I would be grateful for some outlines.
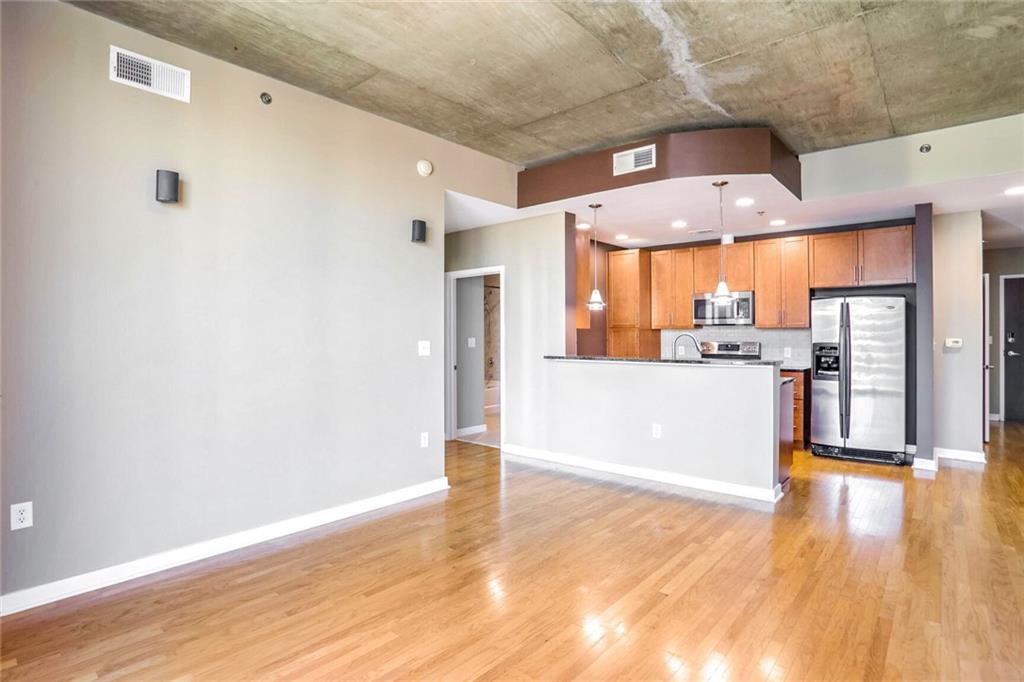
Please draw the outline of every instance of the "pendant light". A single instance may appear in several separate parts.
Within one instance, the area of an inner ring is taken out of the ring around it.
[[[603,205],[599,203],[589,204],[593,211],[594,215],[592,225],[594,237],[593,258],[593,266],[594,286],[589,300],[587,304],[587,308],[592,311],[597,311],[604,310],[606,306],[598,287],[597,280],[598,225],[597,218],[597,210]]]
[[[724,180],[711,183],[718,189],[719,195],[720,231],[721,231],[720,250],[720,264],[719,281],[712,297],[712,301],[717,304],[724,304],[732,301],[736,298],[730,291],[725,279],[724,262],[724,249],[725,245],[734,243],[733,235],[725,234],[724,225],[723,189],[729,182]]]

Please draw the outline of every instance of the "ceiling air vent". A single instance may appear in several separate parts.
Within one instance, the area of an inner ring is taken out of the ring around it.
[[[654,168],[656,165],[656,155],[655,144],[651,144],[645,146],[617,153],[613,155],[613,176]]]
[[[184,102],[190,102],[190,71],[110,45],[110,80]]]

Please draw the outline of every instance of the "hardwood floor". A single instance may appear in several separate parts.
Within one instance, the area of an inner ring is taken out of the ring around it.
[[[932,480],[905,468],[822,460],[797,453],[792,490],[771,512],[745,505],[695,499],[513,464],[502,465],[495,450],[466,443],[448,444],[447,467],[453,489],[415,503],[6,618],[2,627],[2,677],[6,680],[110,679],[424,678],[505,680],[526,678],[786,680],[863,679],[1022,679],[1024,663],[1024,425],[995,427],[987,466],[944,464]]]

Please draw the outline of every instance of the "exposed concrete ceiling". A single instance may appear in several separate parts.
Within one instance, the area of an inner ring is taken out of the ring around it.
[[[418,2],[414,3],[296,2],[164,2],[145,0],[74,2],[80,7],[174,42],[493,155],[526,166],[671,130],[740,125],[769,125],[798,154],[1024,112],[1024,3],[1020,0],[872,0],[677,2]]]

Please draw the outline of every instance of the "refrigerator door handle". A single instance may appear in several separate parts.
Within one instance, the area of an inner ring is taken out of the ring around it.
[[[850,340],[848,335],[849,319],[849,311],[847,302],[843,301],[840,305],[839,328],[839,379],[838,394],[839,402],[840,438],[845,439],[849,437],[848,422],[849,401],[848,384],[849,378],[848,345]]]
[[[844,302],[845,318],[845,323],[842,329],[844,339],[845,361],[845,369],[842,376],[843,392],[845,407],[843,411],[843,438],[850,439],[850,430],[852,406],[852,336],[851,327],[852,323],[849,302]]]

